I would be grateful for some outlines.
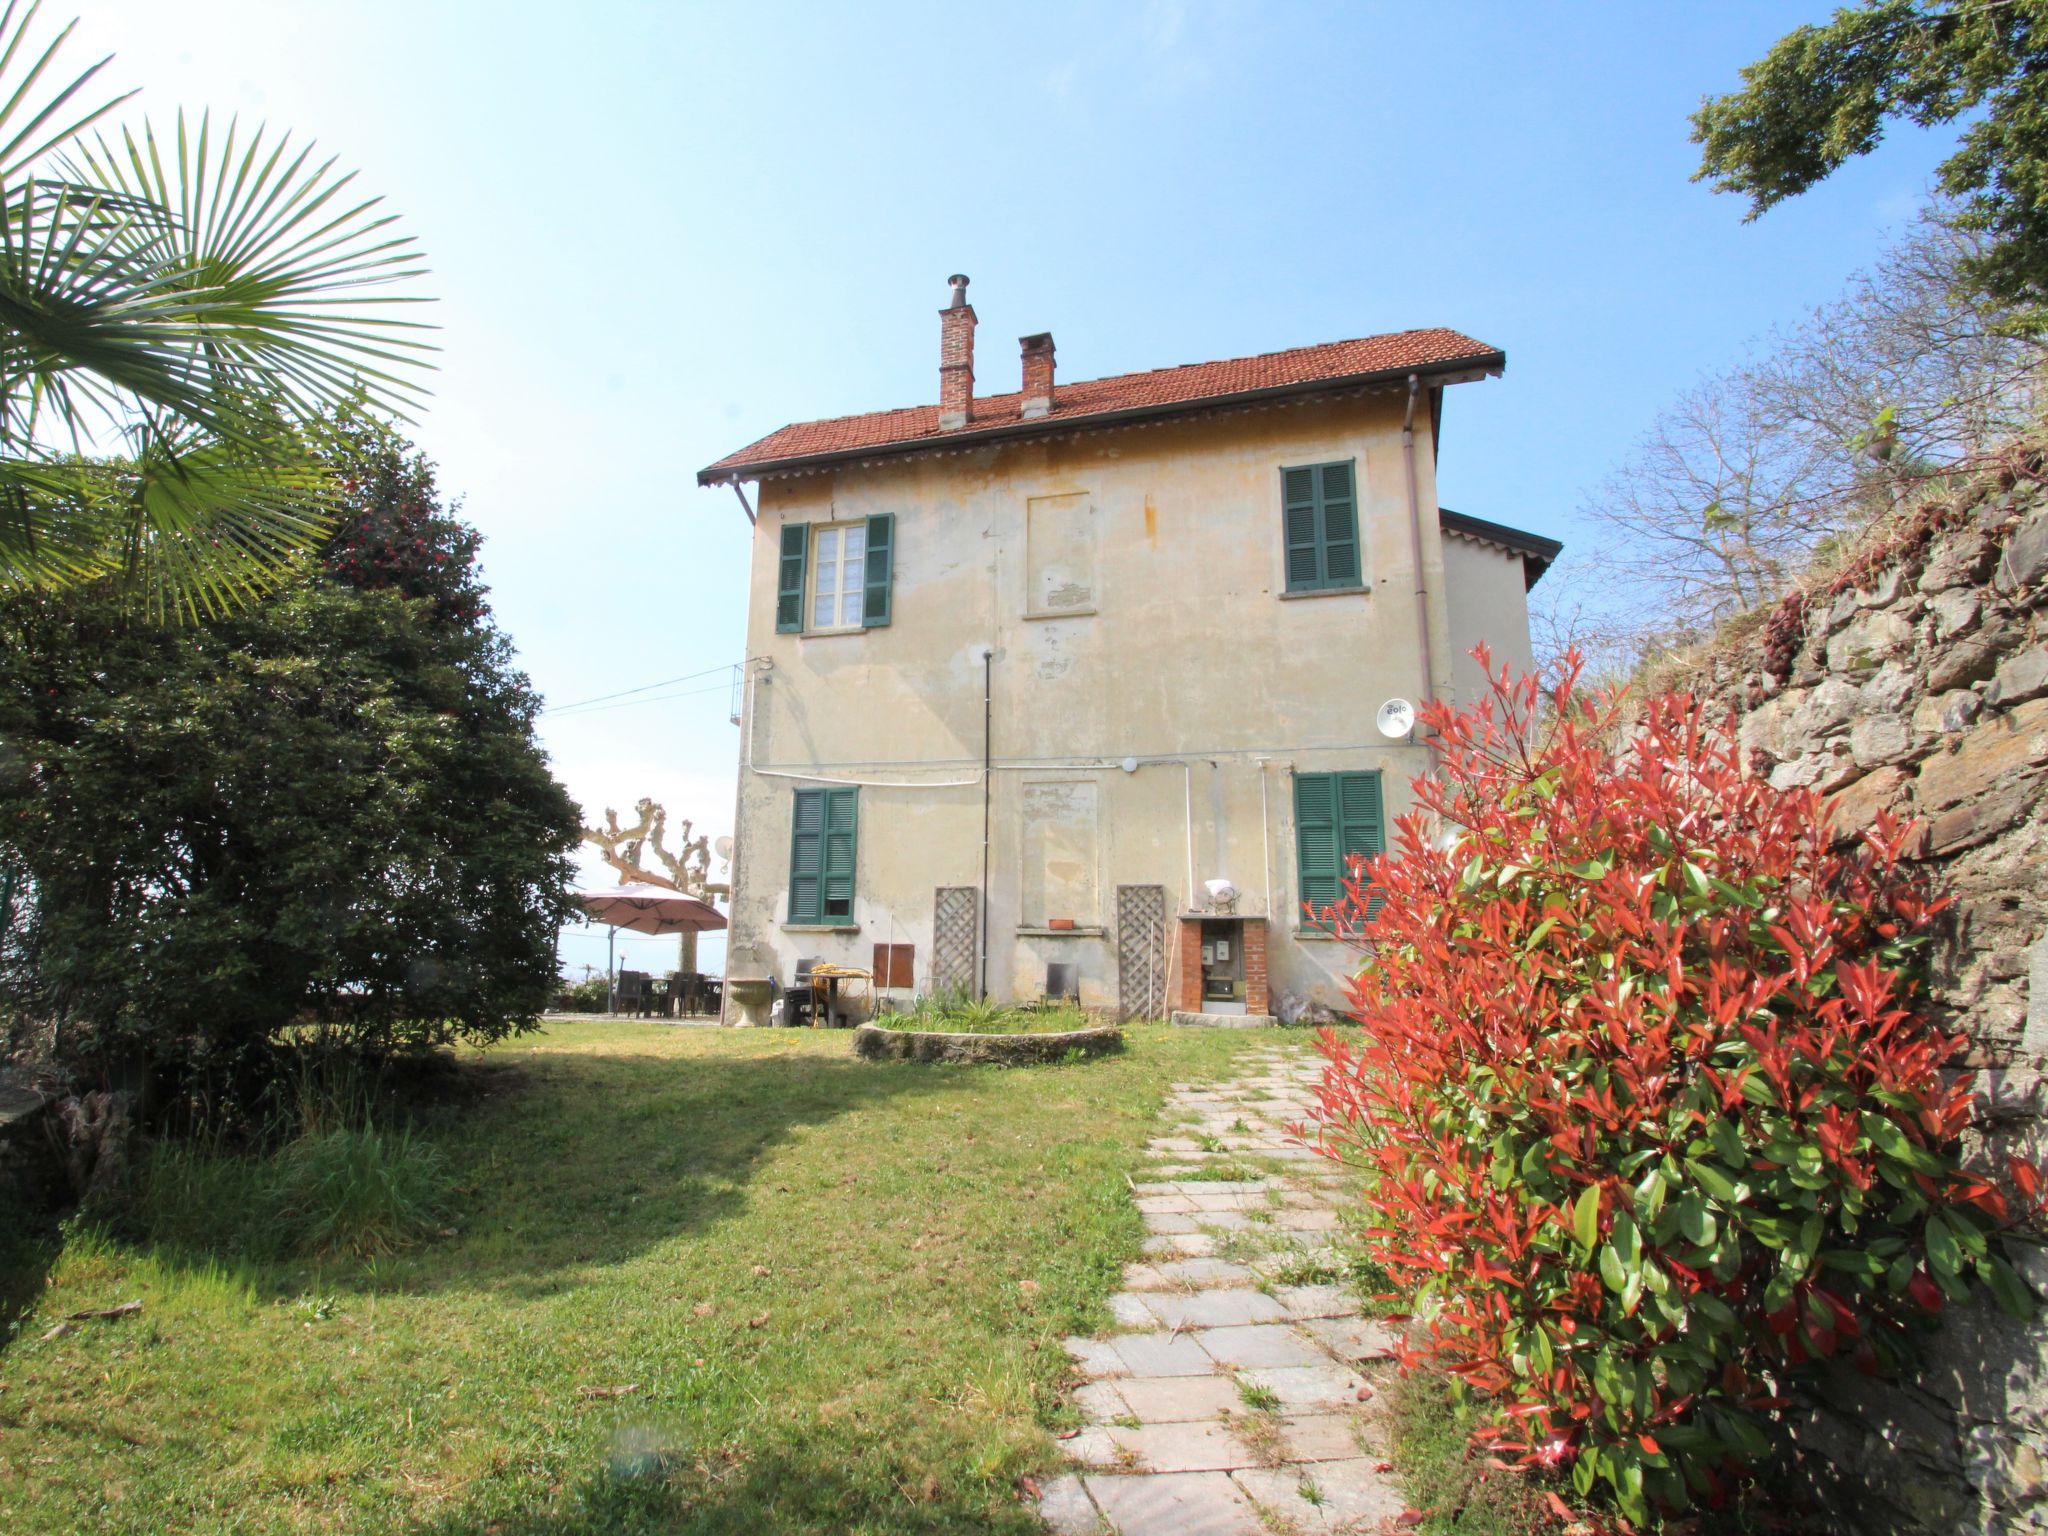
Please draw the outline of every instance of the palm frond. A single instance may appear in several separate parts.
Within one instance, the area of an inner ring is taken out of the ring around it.
[[[361,394],[376,408],[403,412],[424,391],[418,375],[435,349],[423,336],[434,327],[406,312],[426,300],[404,286],[425,273],[415,241],[393,231],[395,216],[379,211],[382,199],[353,196],[354,173],[337,173],[335,159],[315,160],[310,146],[294,148],[288,135],[269,144],[262,128],[244,141],[236,122],[217,141],[208,115],[194,127],[180,114],[171,156],[150,127],[121,133],[117,145],[98,135],[63,161],[73,178],[158,204],[172,216],[161,224],[131,223],[123,235],[163,279],[155,301],[190,334],[196,364],[215,394],[229,400],[255,394],[285,398],[304,416]]]

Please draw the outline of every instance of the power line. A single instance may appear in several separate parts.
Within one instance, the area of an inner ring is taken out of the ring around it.
[[[570,703],[550,706],[544,710],[543,714],[551,714],[606,702],[714,675],[718,673],[731,671],[733,664],[726,664],[696,673]]]
[[[580,718],[584,715],[655,703],[667,702],[726,691],[730,685],[722,682],[709,687],[683,691],[679,693],[658,695],[653,697],[625,699],[619,702],[578,707],[564,706],[559,710],[543,711],[544,715]]]

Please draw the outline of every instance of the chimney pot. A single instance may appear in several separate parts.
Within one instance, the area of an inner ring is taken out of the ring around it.
[[[1023,419],[1037,419],[1049,414],[1053,406],[1055,354],[1053,339],[1050,333],[1039,333],[1020,338],[1022,366],[1022,394],[1020,414]]]
[[[965,299],[969,278],[962,273],[950,276],[951,302],[941,313],[942,335],[939,424],[942,431],[965,427],[972,417],[975,312]]]

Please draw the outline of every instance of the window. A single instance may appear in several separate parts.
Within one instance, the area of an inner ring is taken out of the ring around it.
[[[824,526],[817,528],[813,537],[810,630],[860,626],[865,592],[865,529],[864,525]]]
[[[852,787],[796,789],[793,803],[789,922],[797,924],[852,923],[857,834],[857,790]]]
[[[836,632],[884,626],[891,622],[893,567],[893,514],[879,514],[854,523],[784,523],[780,535],[776,627],[782,633]]]
[[[1295,774],[1294,781],[1300,900],[1316,917],[1303,914],[1299,920],[1304,929],[1327,929],[1319,915],[1341,899],[1351,856],[1374,857],[1385,850],[1382,773],[1374,771]]]
[[[1361,588],[1362,563],[1358,527],[1354,461],[1282,469],[1286,576],[1286,589],[1289,593]]]

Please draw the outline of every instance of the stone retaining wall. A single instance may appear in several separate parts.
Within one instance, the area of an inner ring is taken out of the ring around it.
[[[870,1060],[896,1059],[1019,1065],[1063,1060],[1071,1051],[1094,1057],[1121,1048],[1123,1036],[1119,1028],[1105,1026],[1065,1032],[998,1035],[895,1030],[870,1024],[859,1027],[852,1036],[855,1053]]]
[[[2041,455],[2019,453],[1870,542],[1839,578],[1782,604],[1759,634],[1682,683],[1730,707],[1754,768],[1780,787],[1810,785],[1830,795],[1834,823],[1846,839],[1883,808],[1920,822],[1916,856],[1935,866],[1956,897],[1933,992],[1951,1027],[1968,1037],[1986,1111],[1971,1154],[2003,1167],[2007,1150],[2041,1158],[2048,1140],[2048,718],[2048,498]],[[1802,1463],[1851,1529],[1861,1532],[2048,1532],[2048,1324],[2018,1326],[1986,1301],[1949,1309],[1922,1373],[1909,1383],[1882,1383],[1844,1374],[1794,1426]],[[2048,1254],[2026,1245],[2015,1256],[2033,1287],[2048,1297]]]

